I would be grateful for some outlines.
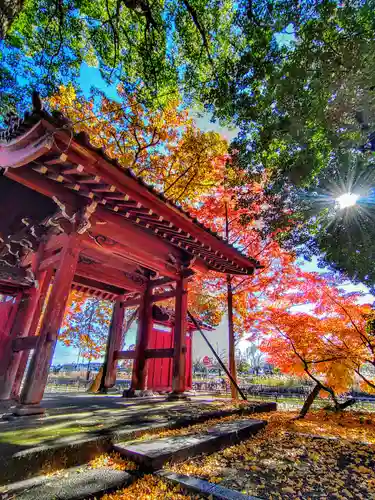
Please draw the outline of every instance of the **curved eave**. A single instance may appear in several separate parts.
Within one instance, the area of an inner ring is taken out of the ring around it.
[[[88,136],[82,133],[72,136],[72,132],[67,126],[67,120],[62,117],[58,120],[43,111],[38,122],[34,113],[29,127],[26,120],[22,124],[22,129],[19,134],[14,130],[9,134],[0,133],[0,166],[6,168],[14,168],[26,165],[52,151],[59,152],[64,151],[69,160],[81,164],[88,169],[88,173],[97,172],[104,181],[116,187],[119,192],[129,196],[159,216],[161,220],[168,221],[176,227],[180,229],[192,240],[178,246],[196,258],[197,264],[201,263],[209,269],[219,272],[231,274],[248,275],[252,274],[255,268],[259,267],[259,262],[254,259],[249,259],[234,247],[222,240],[220,236],[193,218],[179,206],[169,200],[164,196],[135,175],[131,170],[120,165],[118,161],[109,157],[103,149],[94,147],[90,142]],[[197,245],[201,245],[205,252],[209,250],[214,256],[211,261],[201,254]],[[224,264],[218,267],[215,256]],[[163,234],[157,234],[161,239]]]

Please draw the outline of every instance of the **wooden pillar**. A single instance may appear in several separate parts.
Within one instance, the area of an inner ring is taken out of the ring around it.
[[[235,358],[235,342],[234,333],[233,310],[233,294],[231,276],[227,274],[227,295],[228,317],[228,326],[229,348],[229,371],[232,377],[237,384],[237,374]],[[231,382],[231,395],[232,399],[238,399],[238,392],[235,386]]]
[[[16,338],[28,336],[39,298],[41,290],[41,286],[45,278],[45,272],[39,273],[38,268],[42,252],[42,248],[34,258],[33,269],[36,275],[38,283],[37,287],[34,286],[27,290],[23,293],[9,334],[5,345],[4,346],[2,359],[0,361],[0,400],[5,400],[10,399],[14,382],[16,378],[21,359],[23,352],[13,352],[13,342]]]
[[[144,390],[147,388],[146,371],[146,359],[145,352],[148,347],[149,339],[151,335],[153,323],[152,314],[152,289],[149,283],[148,283],[145,291],[144,291],[139,309],[137,339],[136,343],[135,358],[133,365],[132,379],[130,391],[132,392],[136,390]]]
[[[174,350],[172,374],[172,390],[173,394],[180,394],[184,392],[186,388],[186,351],[187,353],[186,340],[187,314],[187,280],[182,277],[176,282],[175,316],[174,339]]]
[[[59,331],[64,315],[66,305],[77,265],[79,254],[79,241],[78,236],[74,234],[69,239],[65,247],[62,252],[60,263],[56,274],[38,338],[38,341],[29,367],[21,394],[20,401],[23,404],[35,404],[40,402],[43,396],[54,351]]]
[[[44,279],[39,282],[40,292],[28,334],[28,336],[35,336],[43,310],[53,275],[53,268],[49,268],[44,274]],[[18,399],[22,382],[27,365],[28,360],[31,352],[27,350],[20,353],[21,355],[18,368],[12,389],[11,396],[12,399]]]
[[[114,386],[116,381],[117,360],[115,357],[116,351],[120,351],[122,346],[124,315],[125,309],[122,296],[117,298],[113,310],[111,323],[109,332],[104,367],[104,371],[102,379],[103,383],[101,389],[105,390]]]

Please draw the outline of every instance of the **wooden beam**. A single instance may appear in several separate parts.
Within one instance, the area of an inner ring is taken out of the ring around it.
[[[75,275],[73,282],[74,284],[78,285],[92,289],[95,289],[101,292],[110,294],[111,295],[122,295],[126,292],[123,288],[116,287],[112,285],[105,284],[93,279],[85,278],[84,277]]]
[[[47,132],[43,122],[39,121],[23,135],[5,145],[0,147],[0,163],[3,168],[9,167],[13,169],[27,164],[35,160],[41,156],[47,153],[52,149],[54,142],[50,134]]]
[[[115,359],[119,360],[128,359],[135,359],[136,354],[135,351],[116,351],[115,354]]]
[[[37,337],[38,341],[25,380],[20,399],[22,404],[32,404],[39,403],[43,396],[51,362],[57,340],[58,333],[60,329],[64,315],[65,309],[78,261],[80,248],[78,235],[72,235],[68,241],[68,245],[64,248],[60,264],[55,277],[51,293],[43,319],[40,333]]]
[[[140,305],[142,303],[142,299],[140,298],[136,298],[138,299],[130,299],[125,301],[124,303],[124,307],[131,307]]]
[[[87,264],[80,262],[77,267],[76,274],[78,276],[95,280],[95,281],[104,283],[130,291],[142,292],[145,288],[145,286],[135,282],[127,277],[119,270],[106,266],[95,264]]]
[[[119,245],[117,249],[102,243],[101,250],[110,254],[114,251],[128,260],[140,264],[165,276],[176,277],[177,273],[166,263],[171,255],[179,261],[183,253],[172,245],[161,240],[156,236],[152,236],[123,217],[113,213],[102,207],[98,207],[91,221],[96,234],[115,240]],[[46,178],[26,167],[21,169],[8,169],[6,176],[48,197],[56,196],[62,202],[75,209],[80,208],[84,201],[82,197],[59,184]],[[93,240],[92,244],[98,246]]]
[[[174,354],[174,348],[166,348],[164,349],[146,349],[145,354],[146,359],[156,359],[169,358],[173,358]]]
[[[82,258],[87,257],[96,263],[104,265],[126,273],[132,273],[137,272],[138,264],[133,261],[127,260],[126,255],[119,254],[120,250],[120,246],[114,249],[111,253],[109,248],[104,246],[104,248],[100,246],[93,240],[89,237],[85,238],[83,244]],[[140,279],[143,276],[139,275]]]
[[[165,276],[177,278],[177,273],[171,265],[165,264],[170,260],[171,256],[178,262],[182,260],[183,254],[179,249],[155,236],[148,233],[124,218],[123,216],[112,213],[102,207],[98,207],[93,218],[93,232],[115,240],[120,244],[121,248],[120,252],[126,254],[127,258],[144,266],[149,269],[152,269]]]
[[[173,283],[175,282],[175,279],[168,277],[162,277],[164,278],[160,278],[153,280],[150,281],[150,285],[152,288],[161,286]]]
[[[45,244],[44,249],[45,252],[52,251],[61,248],[65,246],[69,237],[67,233],[63,233],[59,235],[53,235],[49,236],[49,237]]]
[[[163,293],[157,294],[152,295],[151,299],[152,303],[158,302],[172,298],[176,297],[176,291],[174,290],[170,291],[164,292]]]
[[[14,352],[17,352],[25,350],[30,350],[35,348],[36,346],[37,341],[37,337],[33,336],[34,337],[22,337],[14,339],[12,343],[12,348]]]
[[[61,252],[58,252],[43,258],[39,267],[40,271],[44,271],[50,268],[54,268],[58,267],[58,264],[61,258]]]
[[[115,355],[121,348],[123,336],[124,310],[123,298],[121,297],[116,300],[113,310],[111,324],[110,326],[107,345],[104,367],[104,385],[105,389],[111,388],[115,385],[116,379],[117,359]]]
[[[84,201],[81,196],[65,188],[60,184],[53,181],[35,172],[30,167],[25,167],[17,169],[8,169],[5,174],[5,176],[39,193],[51,198],[55,196],[62,202],[69,205],[71,207],[78,209]]]

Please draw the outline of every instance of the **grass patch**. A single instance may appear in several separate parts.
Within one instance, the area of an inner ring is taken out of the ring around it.
[[[73,436],[74,435],[92,431],[94,426],[87,427],[76,425],[66,425],[58,424],[60,425],[46,426],[41,426],[37,428],[6,431],[0,434],[0,443],[4,444],[23,445],[35,445],[40,444],[46,441],[57,439],[63,437]],[[99,428],[98,424],[97,428]]]

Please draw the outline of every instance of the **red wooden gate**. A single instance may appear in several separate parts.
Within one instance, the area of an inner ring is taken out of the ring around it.
[[[147,369],[147,388],[154,391],[172,391],[172,358],[160,358],[158,359],[149,359]],[[166,325],[154,324],[148,348],[153,349],[167,349],[173,347],[173,327],[166,326]],[[192,388],[192,332],[186,332],[186,345],[187,349],[186,358],[186,389],[188,390]]]

